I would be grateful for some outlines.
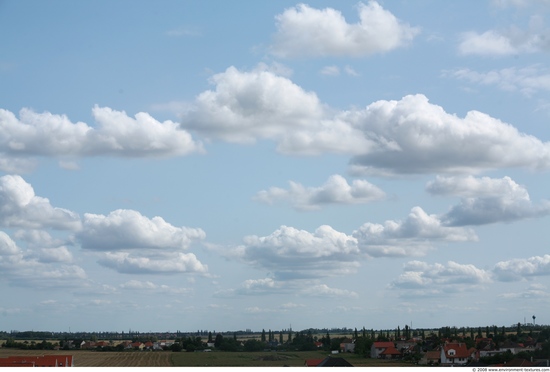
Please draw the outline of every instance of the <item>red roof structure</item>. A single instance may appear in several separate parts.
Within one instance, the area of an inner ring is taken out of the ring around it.
[[[12,356],[5,358],[0,358],[0,367],[73,367],[73,355],[44,355],[42,356]]]

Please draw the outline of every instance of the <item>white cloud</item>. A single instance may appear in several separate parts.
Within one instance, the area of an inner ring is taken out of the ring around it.
[[[550,143],[541,141],[535,137],[521,133],[514,127],[479,111],[470,111],[463,119],[445,112],[442,107],[430,103],[426,97],[420,94],[407,96],[398,101],[378,101],[371,104],[364,110],[347,112],[338,116],[344,121],[361,130],[365,139],[370,140],[370,146],[364,148],[364,155],[355,156],[352,161],[354,173],[390,175],[440,172],[476,173],[488,169],[518,167],[539,170],[550,168]]]
[[[494,267],[493,272],[498,280],[503,281],[518,281],[531,278],[538,276],[545,276],[550,275],[550,255],[547,254],[543,256],[535,256],[525,259],[513,259],[511,260],[498,262]]]
[[[84,249],[107,251],[130,249],[159,249],[180,250],[187,249],[193,241],[205,239],[205,232],[199,228],[176,227],[168,223],[162,218],[157,216],[150,219],[133,210],[115,210],[107,216],[85,213],[83,220],[83,229],[76,234]]]
[[[99,156],[104,155],[130,157],[169,156],[177,156],[203,151],[201,144],[194,141],[189,133],[179,129],[177,123],[171,121],[159,122],[145,112],[137,113],[134,118],[130,117],[123,111],[117,111],[110,108],[96,106],[91,110],[98,127],[92,127],[82,122],[72,123],[65,115],[55,115],[48,112],[40,113],[24,108],[19,112],[19,119],[9,111],[0,108],[0,167],[7,160],[21,162],[30,161],[29,157],[41,156],[64,157]],[[25,169],[29,166],[23,162]]]
[[[299,230],[292,227],[283,226],[266,237],[250,236],[244,237],[244,245],[239,246],[233,253],[234,256],[251,265],[271,270],[276,280],[284,280],[310,278],[338,275],[353,272],[357,269],[358,265],[355,261],[359,252],[355,239],[328,226],[324,225],[316,229],[314,233],[303,230]]]
[[[382,190],[365,180],[354,180],[350,186],[344,177],[338,175],[331,175],[325,184],[319,187],[305,187],[297,182],[289,181],[290,187],[288,190],[275,187],[260,191],[255,197],[255,200],[270,204],[281,201],[290,203],[293,208],[300,210],[318,210],[322,205],[329,204],[361,204],[383,199],[386,195]]]
[[[20,227],[34,229],[51,228],[65,230],[76,230],[80,228],[81,224],[79,216],[75,213],[65,209],[54,207],[50,204],[49,200],[35,195],[33,187],[20,176],[16,175],[8,175],[0,177],[0,226],[13,227]]]
[[[429,193],[437,195],[450,195],[462,197],[460,204],[451,208],[449,212],[440,217],[445,224],[454,226],[477,225],[501,222],[507,222],[521,219],[539,217],[550,214],[550,201],[543,201],[538,205],[533,204],[526,189],[518,184],[509,177],[495,179],[487,177],[477,178],[472,176],[464,177],[442,177],[438,176],[435,181],[431,181],[426,188]]]
[[[539,91],[550,91],[550,71],[538,65],[534,65],[521,68],[512,67],[499,70],[494,70],[483,73],[477,72],[466,68],[450,72],[445,72],[445,75],[450,75],[462,80],[466,80],[473,83],[484,85],[494,85],[503,90],[512,91],[518,91],[527,96],[529,96]]]
[[[251,72],[242,72],[233,67],[228,68],[225,72],[212,76],[211,82],[216,85],[216,89],[203,92],[196,98],[194,108],[182,117],[182,127],[196,131],[207,137],[218,138],[228,142],[245,143],[253,143],[259,139],[271,139],[278,142],[278,151],[289,154],[313,155],[327,152],[346,153],[364,148],[366,144],[361,137],[361,133],[355,130],[346,123],[336,120],[327,119],[327,109],[319,100],[315,93],[305,91],[286,77],[278,76],[263,64]]]
[[[360,76],[360,74],[354,70],[351,66],[347,65],[344,68],[345,73],[351,76]]]
[[[521,133],[514,127],[479,111],[471,111],[463,118],[445,112],[443,108],[432,103],[422,94],[405,96],[401,100],[377,101],[360,110],[336,111],[322,104],[314,93],[305,91],[287,78],[278,76],[262,65],[250,72],[242,72],[233,67],[212,77],[211,81],[216,85],[215,89],[203,92],[196,98],[193,108],[182,117],[182,127],[196,131],[205,137],[240,143],[253,143],[261,138],[275,141],[279,152],[296,155],[315,155],[327,153],[349,154],[354,156],[351,161],[352,172],[357,175],[384,175],[430,173],[477,173],[484,170],[515,167],[542,170],[550,168],[550,142],[543,143],[538,138]]]
[[[504,30],[490,30],[480,33],[472,31],[463,33],[461,39],[458,49],[461,54],[468,55],[472,54],[476,55],[503,56],[522,53],[546,52],[550,51],[550,29],[545,27],[542,17],[537,15],[530,18],[529,26],[527,30],[523,30],[515,26],[512,26]]]
[[[541,300],[545,300],[550,298],[550,293],[546,287],[536,283],[532,283],[534,284],[529,285],[527,289],[520,292],[508,292],[499,294],[498,297],[503,299],[518,300],[516,299],[524,300],[528,299]]]
[[[72,256],[65,247],[53,248],[45,248],[37,252],[20,248],[5,232],[0,231],[0,270],[3,274],[2,279],[16,286],[26,286],[38,288],[82,287],[86,284],[87,276],[85,271],[81,267],[71,264]]]
[[[60,262],[71,263],[73,260],[73,254],[69,251],[67,247],[61,246],[62,247],[50,248],[44,248],[40,249],[38,253],[38,257],[39,261],[44,262]]]
[[[400,21],[390,12],[384,9],[376,1],[370,1],[366,5],[360,2],[357,6],[360,21],[355,24],[348,24],[341,12],[332,8],[316,9],[304,4],[300,4],[293,8],[286,9],[283,13],[276,16],[276,23],[277,29],[271,51],[276,56],[286,58],[337,56],[349,56],[358,57],[378,53],[384,53],[407,44],[419,33],[420,30]]]
[[[143,255],[134,255],[127,252],[106,252],[98,262],[102,265],[115,270],[120,273],[131,274],[162,274],[185,273],[195,273],[206,274],[208,271],[208,267],[200,262],[193,253],[179,253],[179,252],[157,256],[150,257]]]
[[[340,70],[337,66],[331,65],[333,66],[326,66],[321,69],[320,73],[323,75],[332,76],[336,76],[340,75]]]
[[[311,297],[336,298],[357,298],[358,294],[353,291],[343,289],[333,288],[330,287],[325,284],[319,284],[321,285],[310,286],[301,291],[300,295]]]
[[[478,238],[473,230],[457,227],[445,227],[437,215],[429,215],[419,207],[413,207],[408,217],[403,221],[388,220],[384,224],[366,223],[353,232],[352,236],[356,238],[360,249],[371,257],[394,256],[417,256],[424,255],[428,250],[433,249],[433,244],[437,242],[475,241]]]
[[[454,292],[462,292],[474,287],[490,283],[492,282],[491,272],[478,268],[471,264],[461,264],[451,261],[445,265],[437,263],[431,264],[419,261],[411,261],[404,265],[404,273],[390,283],[389,288],[402,290],[405,297],[414,296],[427,296],[444,295]]]
[[[251,279],[244,281],[241,285],[241,287],[235,290],[235,293],[241,295],[255,295],[272,294],[276,292],[280,292],[283,288],[283,283],[276,281],[271,278],[266,278],[262,279]]]
[[[320,226],[313,233],[286,226],[282,226],[271,234],[263,237],[255,235],[244,237],[244,243],[225,254],[256,267],[269,270],[272,277],[278,281],[284,281],[300,279],[313,279],[322,277],[347,275],[356,271],[359,266],[359,261],[371,257],[388,257],[419,256],[434,248],[434,244],[444,242],[473,241],[477,240],[476,234],[470,229],[459,227],[445,227],[436,215],[428,215],[419,207],[414,207],[405,221],[387,221],[383,224],[366,223],[349,235],[335,230],[327,225]]]
[[[131,280],[127,282],[120,285],[121,288],[126,289],[138,290],[149,289],[156,289],[157,285],[149,281],[148,281]]]

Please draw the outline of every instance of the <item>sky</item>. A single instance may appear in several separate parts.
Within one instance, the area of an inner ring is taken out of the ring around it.
[[[340,327],[378,329],[512,325],[536,318],[537,324],[550,324],[544,314],[550,305],[550,58],[550,1],[542,0],[438,1],[317,1],[303,4],[291,1],[136,1],[2,0],[0,4],[0,286],[0,330],[113,331],[273,330]]]

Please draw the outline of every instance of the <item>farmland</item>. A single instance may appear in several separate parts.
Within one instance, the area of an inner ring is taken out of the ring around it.
[[[322,359],[328,356],[327,352],[317,351],[301,352],[292,351],[288,352],[226,352],[194,353],[173,353],[172,361],[174,366],[188,366],[192,367],[205,366],[212,367],[221,366],[236,367],[240,366],[245,367],[281,367],[285,366],[298,367],[303,367],[306,359]],[[390,367],[411,366],[411,364],[407,364],[399,361],[385,361],[377,359],[364,358],[354,354],[341,354],[334,357],[343,357],[348,361],[355,366],[386,366]]]
[[[201,366],[235,366],[251,367],[304,366],[305,359],[321,359],[327,356],[326,352],[313,351],[309,352],[221,352],[217,351],[209,352],[194,352],[190,353],[182,352],[176,353],[168,351],[144,352],[135,351],[119,352],[105,352],[78,350],[69,351],[29,350],[0,349],[0,359],[13,355],[35,356],[40,355],[63,355],[69,353],[74,356],[74,363],[76,367],[166,367],[175,366],[179,367],[188,366],[194,367]],[[336,355],[342,356],[355,366],[390,366],[397,367],[411,365],[397,361],[393,362],[374,359],[363,358],[355,354]]]
[[[13,355],[29,356],[50,355],[61,355],[72,354],[75,367],[167,367],[172,366],[171,359],[173,352],[104,352],[77,350],[69,351],[32,350],[31,350],[0,349],[0,358],[4,358]]]

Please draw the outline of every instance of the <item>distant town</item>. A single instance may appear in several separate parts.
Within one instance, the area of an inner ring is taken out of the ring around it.
[[[536,324],[533,316],[533,323],[518,323],[511,326],[444,327],[431,329],[414,329],[408,326],[379,330],[359,328],[308,329],[297,331],[290,328],[279,330],[263,329],[259,331],[246,330],[218,332],[214,330],[207,330],[164,332],[139,332],[130,330],[118,332],[82,332],[0,331],[0,343],[4,349],[21,350],[52,350],[73,353],[81,351],[122,352],[162,351],[179,352],[219,352],[313,351],[321,350],[330,355],[355,355],[365,358],[385,360],[396,360],[413,365],[454,366],[493,366],[497,365],[516,366],[550,366],[550,326]]]

